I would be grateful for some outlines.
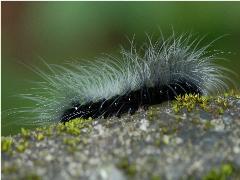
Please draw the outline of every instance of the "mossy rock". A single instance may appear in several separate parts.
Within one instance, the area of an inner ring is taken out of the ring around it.
[[[147,111],[140,109],[135,115],[125,115],[120,118],[114,117],[106,119],[76,119],[64,124],[53,124],[47,127],[41,127],[34,130],[21,129],[21,133],[11,137],[2,137],[2,179],[88,179],[166,179],[240,179],[240,92],[232,91],[220,96],[210,97],[195,95],[186,95],[177,97],[175,101],[150,107]]]

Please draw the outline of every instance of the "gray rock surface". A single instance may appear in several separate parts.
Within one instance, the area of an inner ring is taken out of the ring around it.
[[[195,108],[189,112],[184,109],[176,113],[172,110],[172,105],[168,103],[151,107],[147,111],[139,110],[135,115],[125,115],[120,118],[98,119],[88,121],[86,125],[80,127],[80,132],[75,132],[75,128],[68,130],[62,130],[60,126],[54,125],[49,128],[34,130],[29,134],[24,132],[11,138],[13,142],[11,146],[8,150],[2,152],[2,179],[33,179],[56,180],[81,179],[98,180],[151,179],[153,180],[160,179],[176,180],[179,179],[216,179],[220,178],[231,179],[240,179],[240,99],[237,97],[228,97],[226,101],[230,105],[220,113],[207,112],[198,107]],[[23,150],[18,145],[25,141]],[[210,105],[213,108],[218,105],[214,104]],[[2,143],[3,148],[3,141],[7,138],[3,138]]]

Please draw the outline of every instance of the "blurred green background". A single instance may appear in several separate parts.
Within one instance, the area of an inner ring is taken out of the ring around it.
[[[131,37],[135,34],[136,43],[140,45],[146,38],[145,32],[151,34],[156,37],[160,34],[159,27],[165,35],[172,33],[172,26],[177,33],[189,32],[191,31],[201,36],[207,35],[206,41],[208,42],[224,34],[229,35],[217,41],[214,45],[214,49],[219,49],[226,52],[223,56],[229,60],[219,63],[233,70],[239,74],[240,62],[240,2],[2,2],[2,89],[2,135],[14,134],[19,131],[21,127],[30,127],[23,123],[15,123],[19,116],[6,116],[7,109],[28,106],[15,96],[18,94],[27,92],[31,85],[28,81],[39,80],[39,77],[21,63],[35,65],[42,68],[41,58],[50,63],[54,63],[61,64],[67,61],[75,59],[90,59],[101,55],[101,53],[109,53],[117,56],[120,44],[127,48],[129,43],[126,37]]]

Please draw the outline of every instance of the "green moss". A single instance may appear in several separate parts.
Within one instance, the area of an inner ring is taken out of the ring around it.
[[[212,125],[211,121],[206,121],[204,124],[204,130],[208,130],[214,128],[214,125]]]
[[[229,91],[224,93],[224,97],[230,97],[230,96],[240,99],[240,90],[232,90],[234,89],[230,90]]]
[[[170,140],[169,136],[165,135],[164,135],[162,139],[162,141],[165,145],[169,144]]]
[[[154,143],[157,147],[160,147],[162,142],[162,139],[161,138],[157,138]]]
[[[21,136],[24,138],[29,138],[31,134],[30,131],[30,130],[23,128],[21,128]]]
[[[203,180],[225,180],[231,177],[233,173],[233,169],[234,170],[232,165],[230,164],[224,164],[218,169],[213,169],[210,171],[208,173],[204,178],[203,176]]]
[[[227,99],[221,97],[217,97],[215,100],[215,101],[217,104],[222,106],[226,108],[227,106],[228,108],[228,104]]]
[[[78,136],[83,128],[88,128],[88,130],[91,130],[91,124],[92,120],[91,118],[87,119],[86,119],[79,118],[75,119],[65,123],[65,125],[61,123],[57,124],[56,129],[59,135],[60,134],[63,132],[73,135]]]
[[[29,173],[31,174],[28,174],[24,177],[21,179],[28,180],[41,180],[42,178],[38,175],[34,173]]]
[[[15,165],[10,165],[2,167],[1,172],[5,174],[9,174],[16,173],[19,168]]]
[[[181,117],[182,116],[177,115],[175,116],[176,122],[177,124],[178,122],[178,124],[182,122],[183,121]]]
[[[64,138],[63,140],[63,144],[66,144],[67,146],[67,148],[68,152],[73,153],[77,150],[76,149],[77,146],[80,142],[80,138],[78,137],[74,137],[72,138]]]
[[[157,138],[154,143],[157,147],[160,147],[162,145],[166,145],[170,143],[172,142],[170,141],[174,138],[173,137],[172,135],[167,135],[163,134],[165,135],[159,135],[161,136]]]
[[[116,164],[117,168],[121,169],[126,175],[131,177],[135,176],[137,172],[136,165],[135,163],[130,163],[128,159],[129,158],[124,158],[122,159]]]
[[[188,112],[192,111],[196,106],[197,105],[206,111],[208,111],[208,106],[210,98],[211,97],[205,96],[201,96],[198,94],[186,94],[182,96],[180,95],[176,97],[176,101],[173,102],[173,106],[172,107],[175,113],[179,112],[179,111],[184,108],[187,109]]]
[[[49,137],[53,134],[52,129],[52,127],[46,129],[44,134]]]
[[[26,140],[21,140],[16,146],[16,148],[17,152],[21,153],[25,151],[29,145],[29,142],[25,141]]]
[[[76,126],[74,122],[70,121],[71,122],[67,122],[66,125],[66,132],[73,135],[77,135],[76,136],[80,134],[80,128]]]
[[[56,130],[57,134],[60,134],[65,131],[65,125],[61,123],[58,123],[56,126]]]
[[[63,143],[67,145],[75,147],[73,146],[75,146],[80,142],[80,138],[78,137],[74,138],[65,138],[63,139]]]
[[[79,136],[81,132],[81,129],[86,128],[87,131],[83,131],[86,132],[90,132],[92,129],[92,118],[86,119],[77,118],[66,123],[65,124],[61,123],[50,125],[52,126],[36,128],[35,131],[31,131],[23,128],[21,129],[20,138],[17,142],[13,142],[13,139],[9,137],[2,137],[1,145],[2,147],[2,152],[10,152],[12,149],[12,147],[15,147],[16,151],[20,153],[24,152],[29,146],[32,142],[33,144],[35,142],[31,140],[43,141],[47,135],[49,138],[54,135],[59,135],[59,136],[63,133],[65,133],[76,136]],[[76,144],[80,142],[79,138],[71,138],[69,139],[64,139],[64,144],[70,145],[68,147],[72,152],[75,148]],[[86,144],[88,142],[84,139],[80,141],[84,143]]]
[[[154,118],[158,115],[158,111],[159,112],[157,108],[153,107],[149,107],[148,112],[147,110],[147,114],[148,120],[152,121],[154,119],[156,119]]]
[[[169,128],[167,127],[162,127],[161,130],[162,133],[165,134],[169,134]]]
[[[182,96],[180,95],[176,97],[176,102],[175,100],[172,104],[173,111],[176,113],[180,112],[182,109],[186,109],[189,112],[196,109],[196,107],[200,108],[207,112],[210,112],[214,114],[223,114],[226,109],[230,107],[230,106],[226,97],[217,96],[215,97],[205,96],[201,96],[198,94],[186,94]]]
[[[12,147],[13,141],[14,140],[10,137],[2,137],[1,144],[1,151],[4,152],[10,152]]]
[[[36,133],[34,136],[37,141],[41,141],[44,140],[45,137],[44,137],[43,133]]]
[[[190,121],[195,125],[199,125],[203,123],[199,120],[201,119],[194,118]]]

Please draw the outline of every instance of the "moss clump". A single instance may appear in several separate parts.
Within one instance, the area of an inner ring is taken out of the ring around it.
[[[226,98],[220,97],[218,97],[214,99],[214,101],[218,107],[216,110],[217,113],[219,114],[223,114],[225,109],[226,109],[230,106]]]
[[[77,138],[65,138],[63,139],[63,143],[72,147],[74,147],[80,142],[80,138],[76,137]]]
[[[24,152],[27,148],[29,145],[29,143],[27,141],[23,140],[21,140],[16,146],[16,150],[20,153]]]
[[[43,133],[36,133],[34,136],[37,141],[41,141],[44,140],[45,136],[44,137]]]
[[[87,119],[84,119],[79,118],[75,119],[65,123],[66,124],[59,123],[56,127],[56,129],[58,133],[59,134],[63,132],[65,132],[72,135],[78,136],[83,128],[88,128],[88,130],[91,130],[91,124],[92,120],[91,118]]]
[[[150,180],[161,180],[161,177],[157,175],[152,175],[154,176],[151,176]]]
[[[9,174],[16,173],[18,171],[19,167],[18,167],[14,164],[15,165],[10,165],[2,167],[1,172],[5,174]]]
[[[65,127],[64,124],[60,123],[58,123],[55,128],[56,128],[57,135],[58,134],[60,134],[65,131]]]
[[[203,128],[204,130],[208,130],[214,128],[214,125],[210,122],[212,121],[206,121],[204,124]]]
[[[30,138],[31,135],[30,130],[23,128],[21,128],[21,136],[24,138]]]
[[[36,139],[36,135],[37,137],[39,133],[39,137],[40,139],[38,140],[43,140],[41,136],[44,135],[42,136],[46,136],[51,137],[49,136],[53,135],[53,130],[55,126],[56,128],[56,123],[55,125],[51,125],[46,127],[40,127],[36,128],[34,136],[35,136]]]
[[[162,143],[162,139],[161,138],[157,138],[154,142],[154,144],[158,147],[160,147]]]
[[[165,134],[161,135],[155,139],[154,144],[158,147],[162,146],[163,145],[167,145],[171,143],[173,138],[173,135],[168,135]]]
[[[208,173],[203,179],[204,180],[225,180],[231,177],[233,174],[234,169],[232,165],[230,164],[224,164],[218,169],[213,169],[210,171]]]
[[[152,121],[158,114],[159,110],[155,107],[149,107],[148,111],[147,112],[147,116],[149,121]]]
[[[165,134],[169,134],[170,132],[170,128],[166,127],[162,127],[161,130],[162,133]]]
[[[1,151],[4,152],[10,152],[12,147],[13,141],[14,140],[10,137],[2,137],[1,144]]]
[[[216,104],[220,106],[224,106],[222,107],[227,108],[229,106],[227,100],[227,99],[221,97],[217,97],[215,100]]]
[[[238,90],[232,90],[234,89],[230,90],[229,91],[224,93],[224,97],[230,97],[230,96],[240,99],[240,91]]]
[[[27,174],[24,178],[21,179],[28,180],[41,180],[42,178],[38,175],[33,173],[29,173],[31,174]]]
[[[202,124],[201,120],[197,118],[193,118],[191,121],[192,124],[197,125],[201,125]]]
[[[166,135],[163,135],[162,140],[162,142],[166,145],[170,143],[170,136]]]
[[[76,135],[76,136],[80,134],[80,128],[76,126],[74,121],[71,121],[67,122],[65,127],[67,128],[65,129],[67,133],[74,135]]]
[[[130,162],[128,159],[129,158],[124,158],[122,159],[116,164],[117,168],[121,169],[126,175],[131,177],[135,176],[137,172],[136,165],[137,164],[131,163]]]
[[[79,137],[75,137],[71,138],[64,138],[63,140],[63,144],[66,144],[67,146],[67,148],[68,152],[73,153],[77,150],[76,149],[77,146],[81,141]]]
[[[173,109],[176,113],[180,111],[181,109],[186,108],[188,112],[189,111],[192,111],[196,106],[197,105],[204,109],[205,111],[209,111],[208,106],[210,98],[211,97],[205,96],[201,96],[198,94],[186,94],[182,96],[180,95],[176,97],[176,101],[173,102]]]
[[[193,110],[197,107],[201,108],[202,109],[207,112],[211,112],[214,114],[223,114],[226,109],[230,106],[228,102],[227,98],[219,96],[214,97],[206,96],[201,96],[198,94],[186,94],[184,95],[180,95],[176,97],[176,101],[173,102],[172,107],[174,112],[177,113],[181,111],[182,109],[186,109],[189,112]]]
[[[61,133],[65,133],[76,136],[80,135],[82,128],[86,128],[87,131],[84,132],[92,131],[91,130],[92,125],[91,127],[92,120],[91,118],[87,119],[83,119],[79,118],[72,120],[64,124],[62,123],[55,124],[47,127],[44,127],[36,128],[35,131],[31,131],[27,129],[21,128],[21,132],[19,137],[20,139],[16,142],[15,143],[11,137],[2,137],[1,145],[2,149],[2,152],[11,152],[13,146],[17,152],[21,153],[25,151],[33,141],[33,140],[40,141],[44,140],[47,137],[45,136],[50,137],[56,135],[61,135]],[[76,144],[80,142],[79,138],[75,138],[70,139],[65,139],[63,144],[67,144],[72,151],[76,145]],[[82,143],[86,143],[86,140],[82,139]]]

